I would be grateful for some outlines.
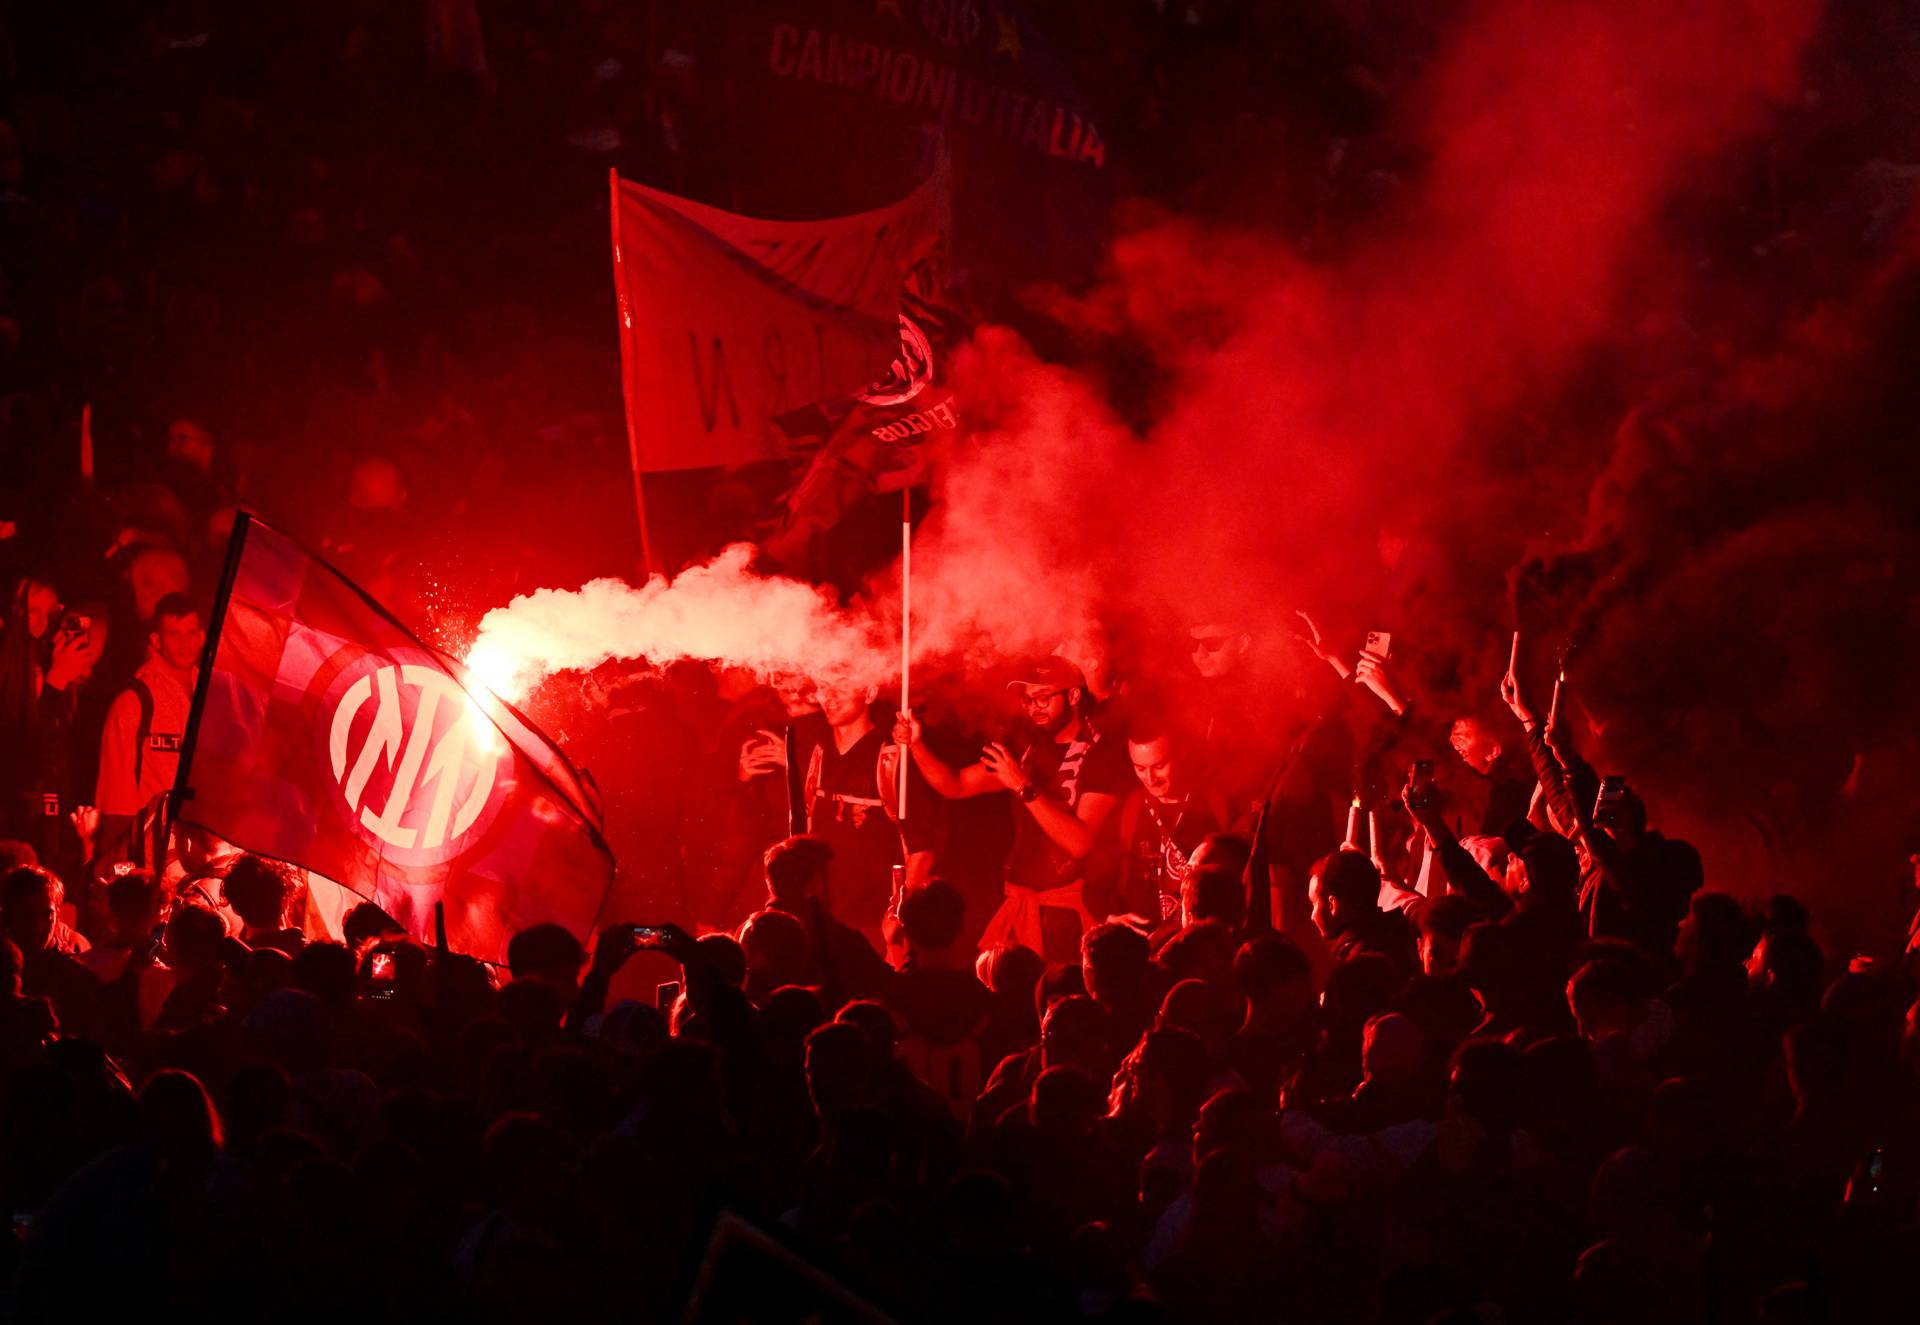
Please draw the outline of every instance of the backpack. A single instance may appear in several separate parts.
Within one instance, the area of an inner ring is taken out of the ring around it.
[[[136,788],[142,779],[145,751],[150,737],[155,705],[153,693],[145,681],[136,676],[130,683],[129,689],[134,694],[139,705],[139,718],[137,727],[133,773]]]

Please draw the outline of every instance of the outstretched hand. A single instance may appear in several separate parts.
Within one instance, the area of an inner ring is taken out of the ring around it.
[[[1352,670],[1336,655],[1325,646],[1320,629],[1310,615],[1303,610],[1295,609],[1295,615],[1299,617],[1305,629],[1292,632],[1294,637],[1306,645],[1315,656],[1332,667],[1344,681],[1352,676]]]
[[[1389,669],[1385,659],[1368,652],[1362,652],[1355,671],[1355,679],[1371,691],[1396,715],[1404,713],[1410,705],[1408,699]]]
[[[1534,716],[1524,697],[1518,676],[1511,668],[1501,679],[1499,691],[1501,699],[1517,719],[1525,726],[1530,727],[1534,721]]]
[[[741,747],[738,765],[739,780],[744,781],[785,768],[787,763],[784,740],[780,734],[766,729],[760,729],[754,737],[747,740]]]
[[[1025,790],[1031,781],[1023,770],[1017,757],[1000,742],[989,742],[983,749],[980,762],[1006,789],[1017,794]]]
[[[75,807],[70,813],[69,820],[82,843],[85,855],[91,858],[100,820],[100,812],[97,807],[85,805]]]
[[[609,977],[622,966],[640,946],[634,935],[632,925],[623,923],[603,928],[596,939],[591,965],[593,973]]]

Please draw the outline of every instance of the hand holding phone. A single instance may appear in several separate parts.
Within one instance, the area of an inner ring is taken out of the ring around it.
[[[621,927],[633,948],[660,951],[684,963],[692,958],[695,948],[695,939],[678,926],[668,922],[655,925],[628,925]]]
[[[1405,795],[1405,802],[1410,811],[1429,810],[1435,803],[1435,765],[1433,760],[1422,759],[1413,761],[1409,774]]]
[[[1612,828],[1620,822],[1621,813],[1628,790],[1626,780],[1619,775],[1607,775],[1601,779],[1591,819],[1595,827]]]
[[[89,618],[71,615],[63,620],[52,641],[51,655],[46,673],[47,683],[57,690],[62,690],[88,672],[91,665],[87,657],[91,642],[91,623]]]
[[[391,1000],[395,995],[395,959],[391,950],[376,949],[368,956],[367,977],[371,986],[367,996],[379,1000]]]

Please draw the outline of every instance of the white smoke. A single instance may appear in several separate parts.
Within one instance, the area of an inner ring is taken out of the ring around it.
[[[856,687],[884,684],[890,673],[889,647],[873,622],[838,603],[828,591],[796,580],[753,572],[754,548],[736,543],[706,563],[686,569],[670,581],[658,576],[641,588],[614,578],[595,579],[577,590],[539,589],[485,614],[466,663],[492,690],[511,701],[520,700],[551,673],[590,669],[613,659],[645,660],[657,666],[688,659],[742,667],[763,677],[794,672],[821,681]]]

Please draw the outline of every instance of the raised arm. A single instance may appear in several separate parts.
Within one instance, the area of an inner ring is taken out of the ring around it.
[[[1413,706],[1411,696],[1393,675],[1385,659],[1363,651],[1355,670],[1355,679],[1373,693],[1395,718],[1405,718]]]
[[[992,790],[1003,789],[1012,792],[1050,840],[1075,860],[1084,860],[1091,854],[1100,831],[1120,803],[1120,797],[1107,793],[1084,791],[1072,807],[1040,788],[1027,774],[1010,750],[995,741],[985,746],[979,766],[994,783]]]
[[[1581,821],[1578,805],[1572,793],[1565,770],[1547,747],[1543,727],[1528,704],[1516,673],[1510,670],[1500,681],[1500,697],[1523,728],[1525,744],[1540,788],[1546,799],[1550,816],[1563,833],[1573,838]]]
[[[1295,614],[1303,622],[1304,630],[1294,632],[1295,637],[1324,662],[1344,681],[1353,678],[1353,670],[1324,644],[1320,630],[1309,614],[1296,608]]]
[[[950,799],[969,798],[1006,789],[1000,780],[986,769],[983,762],[976,762],[956,770],[925,746],[923,726],[910,710],[902,710],[896,719],[893,733],[895,742],[908,749],[916,766],[929,787],[941,796]]]
[[[1513,909],[1513,901],[1499,884],[1491,878],[1459,841],[1447,824],[1443,807],[1437,795],[1418,807],[1411,801],[1411,778],[1401,794],[1402,802],[1415,823],[1423,829],[1434,848],[1436,859],[1451,886],[1487,915],[1498,917]]]

